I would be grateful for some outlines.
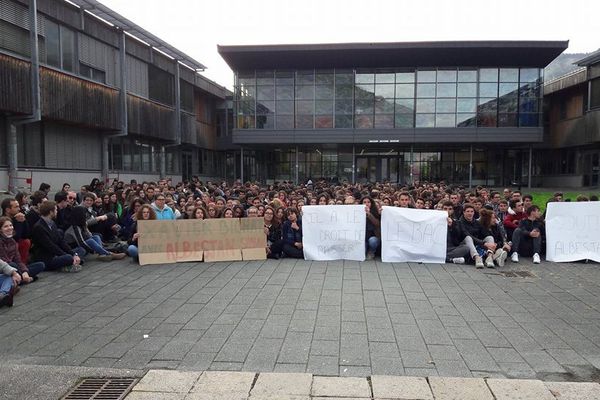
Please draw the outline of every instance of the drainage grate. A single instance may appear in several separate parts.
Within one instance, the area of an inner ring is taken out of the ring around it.
[[[85,378],[73,389],[65,396],[61,399],[66,400],[119,400],[124,399],[137,381],[135,378]]]
[[[518,277],[527,278],[531,277],[532,278],[537,277],[532,272],[528,271],[502,271],[499,273],[506,277]]]

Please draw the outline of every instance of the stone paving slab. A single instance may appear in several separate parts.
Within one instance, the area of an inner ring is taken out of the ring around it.
[[[543,400],[596,400],[600,398],[600,383],[544,382],[538,380],[519,380],[484,378],[405,377],[376,375],[368,378],[321,377],[302,373],[263,373],[255,374],[244,372],[200,372],[195,374],[173,371],[150,370],[128,395],[127,400],[154,399],[224,400],[323,400],[327,399],[364,400]]]
[[[600,269],[597,264],[543,262],[534,266],[527,258],[517,265],[508,262],[505,268],[480,271],[468,265],[336,261],[324,262],[285,259],[279,260],[167,264],[141,267],[127,260],[106,263],[88,262],[80,274],[43,273],[39,281],[22,289],[13,308],[0,308],[0,332],[14,339],[0,344],[3,361],[11,365],[35,364],[110,368],[195,370],[312,373],[317,375],[363,377],[381,375],[518,378],[551,381],[592,381],[600,375]],[[532,278],[504,277],[502,271],[531,271]]]

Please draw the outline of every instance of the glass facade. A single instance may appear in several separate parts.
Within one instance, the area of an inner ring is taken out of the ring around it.
[[[289,130],[294,129],[389,129],[412,128],[493,127],[536,127],[541,125],[542,70],[538,68],[424,68],[420,69],[382,70],[262,70],[237,72],[235,78],[235,123],[237,129]]]

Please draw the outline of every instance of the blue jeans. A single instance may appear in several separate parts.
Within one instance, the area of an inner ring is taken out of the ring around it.
[[[110,255],[111,253],[105,249],[102,245],[102,241],[100,236],[98,235],[92,235],[92,237],[91,238],[86,240],[85,243],[96,253],[100,255]]]
[[[14,283],[12,277],[13,276],[9,276],[2,274],[0,274],[0,292],[7,294],[9,294],[12,288]]]
[[[42,262],[33,262],[35,263],[28,264],[27,267],[29,271],[28,273],[30,277],[34,278],[35,277],[41,272],[45,270],[45,264]],[[11,266],[18,269],[18,265],[15,263],[9,263]],[[18,272],[22,275],[20,271]]]
[[[368,238],[366,243],[367,251],[372,253],[375,254],[380,244],[380,239],[375,236],[372,236]]]
[[[56,256],[49,261],[45,263],[46,265],[46,270],[57,270],[63,267],[73,265],[73,256],[69,254],[64,254],[66,255]],[[78,254],[81,259],[81,266],[84,263],[83,258],[87,253],[83,248],[79,247],[74,249],[74,252]]]
[[[136,245],[129,245],[127,252],[128,255],[136,260],[140,259],[139,258],[139,251]]]

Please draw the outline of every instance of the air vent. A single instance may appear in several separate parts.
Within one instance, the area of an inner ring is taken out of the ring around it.
[[[120,400],[125,398],[137,381],[135,378],[85,378],[73,389],[68,394],[61,399],[65,400]]]

